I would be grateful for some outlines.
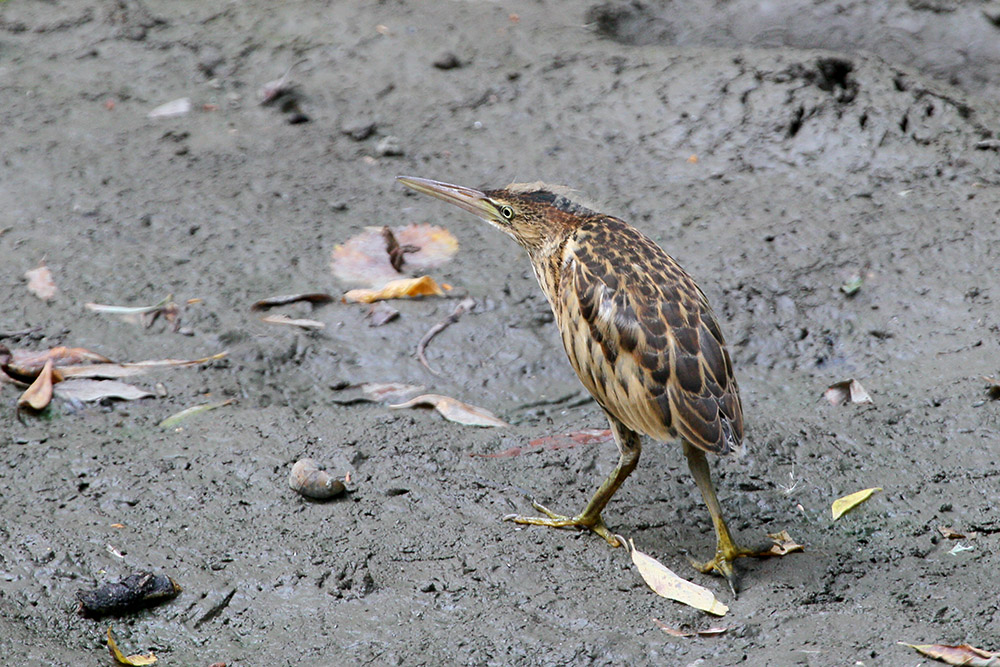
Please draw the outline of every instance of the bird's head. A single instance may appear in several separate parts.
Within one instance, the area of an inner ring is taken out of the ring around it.
[[[397,177],[400,182],[413,189],[451,203],[478,216],[514,239],[533,256],[560,242],[585,218],[595,214],[591,211],[571,201],[566,195],[567,189],[557,186],[548,186],[542,183],[513,184],[501,189],[483,191],[427,179],[411,177]]]

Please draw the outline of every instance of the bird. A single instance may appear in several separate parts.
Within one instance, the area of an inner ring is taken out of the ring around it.
[[[550,304],[568,359],[583,385],[605,412],[619,452],[618,463],[580,513],[570,516],[559,514],[532,500],[533,507],[544,516],[509,515],[504,518],[520,524],[589,529],[617,548],[622,540],[608,529],[601,512],[639,462],[642,435],[661,442],[680,441],[692,475],[711,516],[717,540],[715,556],[706,562],[691,561],[699,571],[723,575],[736,596],[740,580],[732,562],[743,556],[764,556],[766,551],[738,547],[726,523],[714,488],[706,453],[724,455],[741,451],[744,427],[742,405],[732,363],[720,326],[704,292],[681,266],[648,236],[619,218],[591,210],[574,200],[567,189],[542,183],[512,184],[504,188],[480,190],[423,178],[400,176],[396,180],[416,191],[446,201],[477,216],[516,241],[527,252],[535,277]]]

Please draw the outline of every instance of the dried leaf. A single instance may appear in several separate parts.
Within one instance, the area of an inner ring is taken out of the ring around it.
[[[344,296],[344,301],[349,303],[354,302],[372,303],[379,300],[432,295],[443,296],[444,292],[440,286],[428,275],[417,278],[392,280],[386,283],[379,289],[357,289],[348,291]]]
[[[190,99],[185,97],[170,101],[155,108],[148,113],[148,118],[152,119],[174,117],[186,114],[190,111],[192,106]]]
[[[964,539],[966,535],[951,528],[946,526],[939,526],[938,530],[945,539]]]
[[[390,254],[387,250],[383,227],[367,227],[365,231],[335,248],[332,253],[331,270],[336,277],[343,281],[378,288],[388,282],[399,278],[399,272],[392,266]],[[439,266],[450,259],[458,251],[458,242],[448,230],[437,226],[412,224],[407,226],[391,227],[390,231],[398,246],[417,249],[405,254],[405,267],[418,271],[424,271]]]
[[[296,326],[304,329],[311,330],[323,329],[326,325],[322,322],[316,320],[300,318],[291,318],[282,314],[277,314],[264,317],[262,321],[266,323],[290,326]]]
[[[660,562],[635,548],[633,540],[629,541],[632,560],[644,580],[652,590],[663,597],[677,601],[718,616],[725,615],[728,611],[728,607],[716,599],[712,592],[701,586],[681,578]]]
[[[915,645],[903,642],[897,643],[914,649],[923,655],[950,665],[958,665],[968,667],[1000,667],[1000,653],[988,651],[974,647],[968,644],[954,645],[933,644]]]
[[[881,487],[873,487],[856,492],[840,498],[834,501],[832,505],[832,520],[838,520],[842,515],[868,499],[874,492],[883,490]]]
[[[793,540],[787,531],[780,531],[782,532],[768,534],[768,538],[772,540],[774,543],[766,555],[779,556],[783,556],[790,553],[804,550],[804,547]]]
[[[873,403],[873,400],[863,386],[855,378],[831,384],[824,393],[824,397],[834,406],[838,406],[848,402],[855,403]]]
[[[334,298],[332,295],[324,293],[300,293],[298,294],[283,295],[265,298],[254,303],[251,307],[251,311],[258,311],[302,301],[306,301],[315,304],[323,304],[332,302]]]
[[[205,404],[189,407],[162,420],[158,425],[160,428],[167,429],[175,428],[182,421],[192,416],[229,405],[235,402],[235,399],[228,399],[223,401]]]
[[[53,393],[53,362],[50,358],[45,364],[35,380],[23,393],[17,400],[17,410],[28,408],[37,411],[41,411],[50,404]]]
[[[372,401],[379,402],[384,402],[392,400],[402,400],[405,396],[424,389],[423,385],[411,385],[400,383],[365,383],[360,385],[360,388],[365,397]]]
[[[54,387],[55,395],[65,400],[85,402],[98,401],[107,398],[115,398],[123,400],[136,400],[147,397],[153,396],[153,393],[132,385],[115,380],[100,380],[75,378],[61,382]]]
[[[425,406],[432,406],[449,421],[472,426],[491,427],[509,426],[509,424],[500,419],[490,412],[482,408],[468,404],[446,396],[434,394],[424,394],[411,399],[405,403],[390,405],[390,409],[400,409]]]
[[[129,656],[125,656],[119,648],[112,634],[112,629],[109,625],[107,632],[108,647],[111,655],[119,664],[138,667],[153,664],[158,660],[152,652],[147,655],[136,654]]]
[[[652,621],[662,630],[669,635],[681,638],[686,638],[698,636],[715,636],[727,632],[728,628],[718,627],[712,627],[704,630],[690,631],[685,631],[669,627],[657,618],[652,618]]]
[[[197,359],[185,360],[175,359],[149,360],[127,363],[99,363],[76,366],[67,366],[59,369],[64,377],[95,378],[105,378],[109,379],[129,377],[142,374],[160,368],[171,368],[184,367],[204,364],[224,358],[228,354],[227,350],[211,356]]]
[[[28,282],[27,287],[29,291],[39,298],[46,301],[51,299],[55,296],[57,289],[50,271],[44,263],[38,267],[27,271],[24,275]]]
[[[139,307],[110,305],[91,303],[86,303],[85,308],[94,312],[105,314],[126,315],[141,315],[155,312],[165,309],[173,300],[173,294],[167,296],[159,302],[151,306],[137,306]]]
[[[7,352],[0,361],[0,367],[7,375],[21,382],[29,383],[38,376],[47,361],[52,361],[54,366],[60,370],[54,371],[53,377],[54,381],[60,381],[65,374],[61,371],[69,365],[90,362],[111,362],[111,360],[103,356],[82,348],[67,348],[62,345],[51,349],[41,351],[17,350]]]

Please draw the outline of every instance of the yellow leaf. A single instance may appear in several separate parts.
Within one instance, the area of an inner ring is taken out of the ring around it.
[[[882,487],[873,487],[856,492],[840,498],[833,502],[832,507],[832,516],[833,520],[837,520],[845,513],[866,500],[876,491],[881,491]]]
[[[712,592],[701,586],[680,577],[654,558],[637,550],[634,546],[634,541],[630,541],[631,557],[641,576],[654,592],[666,598],[680,602],[709,613],[720,616],[725,615],[728,611],[728,607],[716,599]]]
[[[381,300],[431,295],[443,296],[444,292],[438,284],[429,275],[417,278],[393,280],[378,289],[357,289],[348,291],[343,297],[346,302],[355,302],[370,303]]]
[[[1000,664],[1000,653],[983,650],[968,644],[954,645],[931,644],[923,645],[915,645],[903,642],[897,643],[914,649],[928,657],[952,665],[963,665],[969,667],[995,667]]]
[[[147,655],[136,654],[129,656],[125,656],[119,648],[112,634],[112,629],[109,625],[107,632],[109,650],[112,656],[119,664],[131,666],[143,666],[153,664],[158,660],[152,652]]]

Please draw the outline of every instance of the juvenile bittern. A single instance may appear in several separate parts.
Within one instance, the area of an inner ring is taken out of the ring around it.
[[[520,524],[588,528],[618,547],[619,540],[606,526],[600,513],[639,461],[641,433],[660,441],[680,439],[692,474],[711,515],[717,537],[715,558],[694,565],[704,572],[716,571],[726,577],[735,594],[738,584],[732,560],[758,553],[737,547],[724,521],[704,452],[726,454],[739,448],[743,434],[742,407],[733,368],[720,328],[703,292],[677,262],[646,236],[625,221],[575,205],[559,191],[540,184],[514,184],[504,189],[482,191],[420,178],[400,177],[402,184],[470,211],[514,239],[527,251],[538,283],[551,305],[569,361],[582,382],[607,414],[620,454],[619,462],[579,515],[561,516],[534,502],[533,506],[545,517],[508,516]]]

